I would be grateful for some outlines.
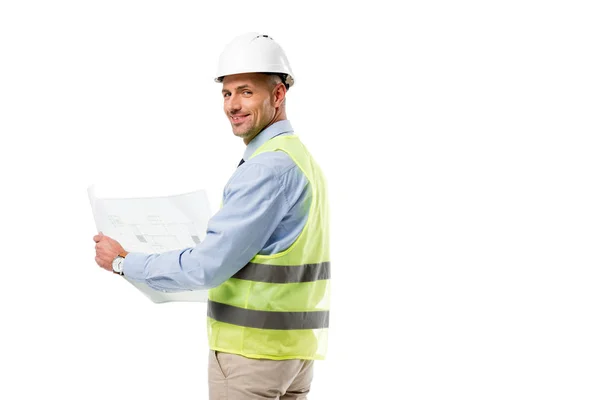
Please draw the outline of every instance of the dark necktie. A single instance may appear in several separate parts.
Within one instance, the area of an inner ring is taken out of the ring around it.
[[[245,162],[243,158],[242,158],[239,163],[238,166],[239,167],[240,166]]]

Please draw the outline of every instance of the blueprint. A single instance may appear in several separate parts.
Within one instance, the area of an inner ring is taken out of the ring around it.
[[[88,194],[97,230],[119,242],[127,252],[159,253],[171,250],[182,249],[196,246],[204,240],[210,212],[208,199],[205,190],[199,190],[189,193],[158,197],[118,198],[97,198],[95,188],[92,184],[88,189]],[[156,303],[179,301],[207,302],[208,290],[200,290],[176,292],[164,292],[153,289],[144,283],[134,281],[124,277],[129,282],[152,301]]]

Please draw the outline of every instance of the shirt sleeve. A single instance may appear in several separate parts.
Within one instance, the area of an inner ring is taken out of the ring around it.
[[[287,203],[280,176],[276,174],[273,168],[259,163],[249,163],[237,169],[224,191],[223,204],[220,210],[209,220],[205,239],[195,247],[155,254],[129,253],[124,262],[124,275],[132,280],[145,283],[152,288],[166,292],[206,289],[218,286],[244,267],[263,247],[291,207]]]

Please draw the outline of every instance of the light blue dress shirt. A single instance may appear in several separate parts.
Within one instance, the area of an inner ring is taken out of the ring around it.
[[[124,275],[133,280],[143,282],[157,290],[172,292],[212,288],[221,284],[245,266],[256,254],[267,255],[278,253],[288,248],[296,239],[306,223],[312,197],[310,186],[304,174],[285,152],[264,152],[251,159],[251,155],[264,143],[275,136],[293,134],[292,126],[287,119],[275,123],[263,130],[248,144],[243,157],[245,162],[236,169],[223,191],[223,201],[221,209],[209,220],[205,239],[198,246],[156,254],[129,253],[124,262]],[[238,160],[232,160],[235,166]]]

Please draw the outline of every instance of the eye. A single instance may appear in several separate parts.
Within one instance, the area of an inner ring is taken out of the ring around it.
[[[230,93],[223,93],[223,97],[225,98],[231,95]]]
[[[253,92],[247,90],[242,93],[245,95],[251,95],[252,93]]]

